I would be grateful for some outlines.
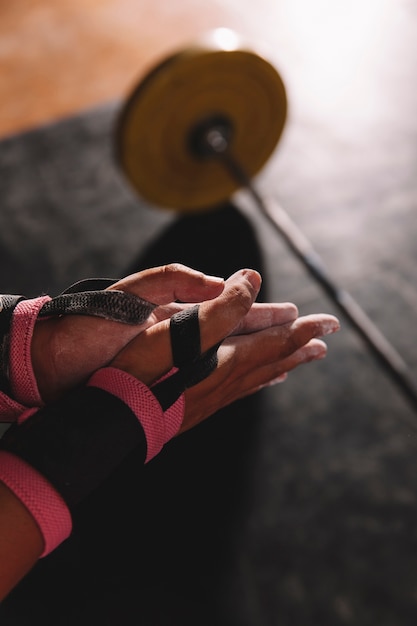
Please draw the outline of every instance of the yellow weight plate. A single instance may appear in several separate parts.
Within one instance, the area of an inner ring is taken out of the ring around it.
[[[284,85],[278,72],[266,59],[250,50],[241,49],[238,38],[230,31],[219,29],[197,45],[176,53],[162,61],[142,79],[123,107],[116,131],[117,154],[122,169],[135,190],[148,202],[163,208],[188,211],[208,208],[230,197],[236,190],[238,185],[221,163],[214,158],[203,159],[193,153],[189,144],[190,133],[198,125],[208,119],[219,117],[229,120],[232,130],[230,145],[231,154],[251,177],[259,171],[273,152],[281,135],[286,119],[287,103]]]

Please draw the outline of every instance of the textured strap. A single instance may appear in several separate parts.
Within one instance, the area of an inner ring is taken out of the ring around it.
[[[111,367],[107,367],[97,371],[91,378],[88,384],[90,386],[96,386],[112,394],[124,402],[136,416],[144,431],[147,444],[147,452],[145,462],[149,461],[159,453],[165,443],[177,434],[183,419],[184,402],[183,398],[177,399],[166,414],[162,409],[151,388],[151,390],[140,381],[126,372]]]
[[[105,290],[116,281],[112,279],[88,279],[75,283],[61,294],[51,299],[40,311],[39,317],[66,315],[86,315],[99,317],[109,320],[134,325],[143,323],[157,306],[133,294],[117,290]]]
[[[0,422],[13,422],[17,420],[21,414],[25,411],[27,407],[13,399],[8,395],[1,391],[0,392]]]
[[[220,343],[205,353],[198,359],[189,365],[178,370],[168,378],[161,381],[152,386],[152,392],[158,400],[162,408],[165,412],[178,400],[185,390],[197,384],[209,376],[216,368],[218,363],[217,352]]]
[[[12,425],[6,432],[0,441],[0,449],[17,456],[40,473],[55,489],[62,497],[70,511],[81,502],[109,476],[131,452],[136,451],[138,459],[146,459],[146,442],[143,430],[136,416],[125,402],[121,401],[115,394],[110,394],[96,386],[86,386],[75,390],[56,403],[52,403],[34,412],[18,425]]]
[[[163,413],[159,404],[149,389],[134,377],[114,368],[104,368],[96,372],[90,380],[87,387],[72,394],[63,402],[38,410],[27,411],[28,419],[22,419],[20,424],[9,429],[0,444],[0,478],[26,507],[38,525],[44,539],[43,556],[50,552],[69,536],[72,527],[70,511],[104,480],[132,450],[148,461],[158,453],[166,442],[177,434],[183,418],[184,401],[181,397],[167,413]]]
[[[207,377],[216,369],[218,361],[217,356],[218,344],[201,355],[201,347],[199,321],[198,316],[199,304],[173,315],[170,321],[170,327],[171,345],[174,364],[178,369],[174,374],[153,386],[152,391],[160,403],[163,410],[165,411],[176,402],[186,389],[196,385]]]
[[[31,343],[33,331],[37,318],[67,315],[84,315],[100,317],[109,320],[131,325],[138,325],[143,323],[157,306],[133,294],[117,290],[107,290],[116,280],[105,278],[95,278],[80,281],[72,285],[61,294],[52,299],[48,296],[32,299],[26,299],[22,296],[0,295],[0,391],[2,395],[0,403],[0,421],[13,421],[16,416],[16,408],[13,404],[14,400],[26,406],[41,406],[42,404],[31,363]]]
[[[170,319],[170,335],[174,366],[179,368],[198,359],[201,353],[200,332],[198,313],[199,313],[199,304],[190,308],[185,309],[173,315]]]

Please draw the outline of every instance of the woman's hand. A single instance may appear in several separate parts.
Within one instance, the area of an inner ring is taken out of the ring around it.
[[[335,317],[323,313],[301,317],[294,321],[281,325],[274,325],[247,335],[235,335],[225,340],[218,350],[218,366],[210,376],[197,385],[186,390],[185,395],[185,414],[180,433],[193,427],[220,409],[239,399],[252,394],[265,387],[285,380],[288,373],[300,365],[324,358],[327,352],[327,345],[318,338],[339,330],[339,323]]]
[[[223,279],[206,275],[200,272],[179,264],[171,264],[145,270],[122,279],[109,288],[132,293],[146,300],[159,305],[150,316],[145,323],[135,326],[128,325],[95,317],[81,316],[67,316],[37,321],[32,341],[32,364],[41,397],[45,403],[58,398],[72,388],[84,382],[95,370],[108,364],[117,353],[136,336],[146,329],[177,312],[182,306],[175,301],[190,302],[198,302],[216,297],[223,291],[224,285]]]
[[[339,322],[333,315],[321,314],[298,317],[297,307],[291,303],[271,304],[254,303],[262,281],[258,273],[252,270],[241,270],[226,280],[223,292],[216,298],[200,304],[199,316],[202,353],[224,339],[218,351],[218,366],[210,376],[185,392],[185,415],[180,432],[186,431],[233,401],[255,392],[265,386],[284,379],[289,371],[304,363],[326,357],[326,344],[318,338],[339,330]],[[132,341],[113,361],[112,365],[133,375],[149,386],[170,370],[173,366],[168,318],[147,329]]]

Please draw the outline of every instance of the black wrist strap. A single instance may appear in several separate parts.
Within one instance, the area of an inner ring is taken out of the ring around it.
[[[107,478],[133,450],[145,461],[147,447],[144,432],[136,416],[124,403],[113,395],[94,387],[86,387],[73,392],[58,402],[44,407],[20,425],[10,427],[0,441],[0,448],[18,456],[34,468],[49,481],[62,496],[71,511]]]

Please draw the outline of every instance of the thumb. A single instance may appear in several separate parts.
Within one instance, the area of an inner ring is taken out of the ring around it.
[[[228,336],[240,322],[250,309],[259,291],[261,283],[261,276],[253,270],[245,269],[238,271],[225,281],[224,290],[217,298],[200,303],[198,318],[199,324],[201,352],[205,352]],[[113,362],[113,366],[129,372],[148,385],[155,381],[172,368],[173,364],[169,318],[145,330],[130,342],[117,356]]]
[[[132,293],[154,304],[164,305],[178,300],[184,302],[198,302],[219,296],[224,287],[224,282],[223,278],[211,276],[178,263],[174,263],[144,270],[126,277],[112,285],[108,289],[116,289]]]

